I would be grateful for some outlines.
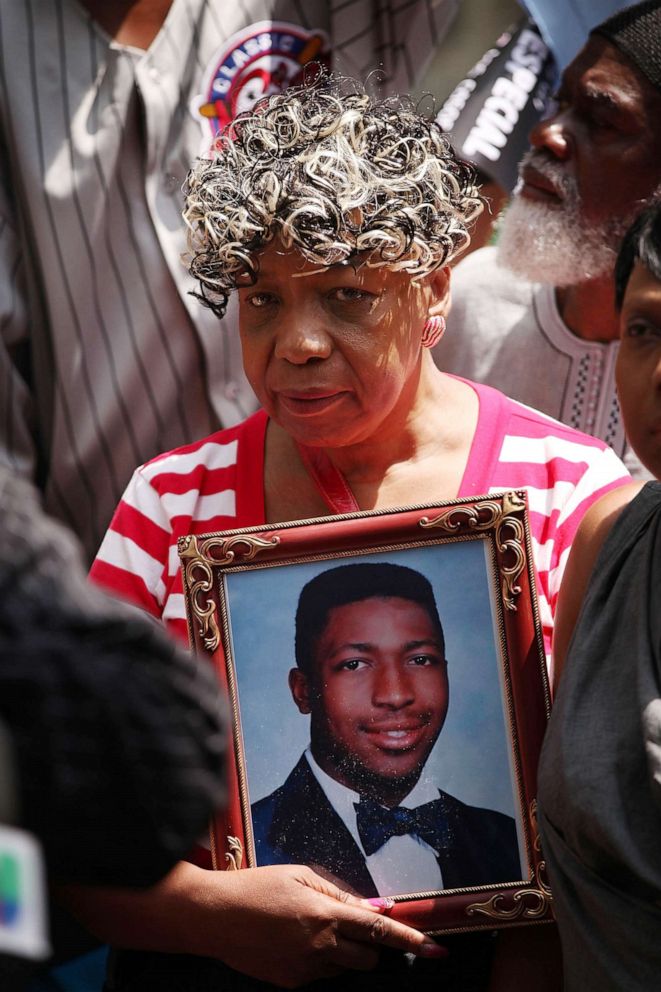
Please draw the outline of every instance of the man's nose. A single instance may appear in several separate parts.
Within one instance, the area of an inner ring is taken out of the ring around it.
[[[565,161],[571,156],[572,148],[572,139],[562,115],[557,114],[537,123],[530,132],[530,143],[535,150],[545,150],[549,152],[560,161]]]
[[[377,666],[374,680],[372,697],[374,705],[394,709],[399,709],[411,703],[414,698],[412,682],[409,674],[399,666],[386,664]]]
[[[329,357],[332,351],[332,338],[324,324],[323,317],[315,308],[304,308],[296,311],[283,321],[277,332],[275,346],[275,356],[294,365],[304,364],[312,360],[321,360]]]

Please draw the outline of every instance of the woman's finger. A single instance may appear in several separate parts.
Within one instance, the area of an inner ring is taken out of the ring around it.
[[[447,950],[426,935],[397,921],[363,910],[347,906],[338,914],[338,934],[345,938],[367,944],[388,946],[422,957],[439,959],[447,956]]]
[[[334,909],[338,924],[337,931],[339,936],[361,943],[389,946],[421,957],[442,958],[447,956],[447,950],[426,935],[402,923],[389,919],[381,914],[392,907],[392,900],[385,898],[367,901],[344,891],[332,882],[320,876],[310,869],[301,869],[300,882],[342,904]]]

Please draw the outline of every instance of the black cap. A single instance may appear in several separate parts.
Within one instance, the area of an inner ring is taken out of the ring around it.
[[[624,53],[631,62],[642,72],[655,88],[661,89],[661,0],[645,0],[643,2],[621,10],[594,28],[590,33],[602,36]]]

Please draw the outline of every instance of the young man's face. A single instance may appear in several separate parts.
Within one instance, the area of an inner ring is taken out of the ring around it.
[[[289,684],[300,711],[311,715],[311,748],[316,761],[331,777],[355,791],[394,806],[414,785],[444,724],[449,698],[446,662],[437,627],[423,606],[401,597],[374,597],[331,609],[316,648],[313,673],[308,679],[298,668],[291,671]]]
[[[643,463],[657,478],[661,478],[661,282],[639,261],[635,266],[629,280],[624,297],[620,319],[621,338],[616,367],[616,381],[627,435],[632,446]]]

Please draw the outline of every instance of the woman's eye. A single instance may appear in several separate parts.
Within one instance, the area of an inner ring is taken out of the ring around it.
[[[626,325],[626,336],[630,338],[640,339],[651,338],[655,339],[661,337],[661,328],[658,326],[647,321],[637,319],[631,322]]]
[[[253,293],[248,297],[248,301],[251,306],[259,309],[267,306],[276,301],[273,294],[267,293]]]
[[[333,294],[338,301],[344,303],[354,303],[371,302],[374,298],[373,294],[353,287],[339,287],[333,291]]]

